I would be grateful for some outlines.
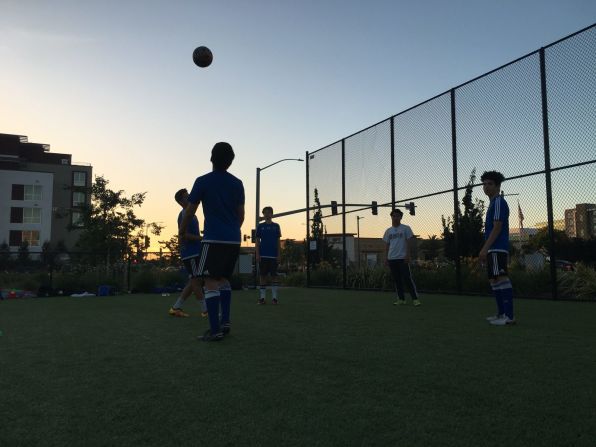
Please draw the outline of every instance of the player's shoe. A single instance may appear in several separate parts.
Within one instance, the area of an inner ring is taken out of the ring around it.
[[[515,319],[510,319],[505,315],[497,319],[490,321],[491,326],[492,325],[501,326],[511,325],[515,325],[516,323]]]
[[[421,304],[421,303],[418,299],[414,299],[413,301],[413,305],[416,306],[420,306]]]
[[[206,342],[210,342],[219,341],[223,340],[224,336],[223,332],[219,332],[215,334],[212,334],[210,329],[208,329],[203,335],[198,337],[198,340]]]
[[[259,299],[257,303],[259,305],[265,305],[266,303],[265,299]]]
[[[225,335],[229,334],[231,331],[231,323],[227,322],[229,323],[224,323],[221,325],[222,333]]]
[[[277,298],[273,298],[272,300],[272,304],[275,305],[279,304],[278,300]]]
[[[201,312],[200,316],[204,318],[208,316],[208,312],[204,311],[206,312]]]
[[[399,299],[397,300],[392,304],[395,305],[405,305],[407,304],[404,298],[404,300],[403,300]]]
[[[168,312],[169,314],[170,315],[176,317],[189,317],[189,315],[190,314],[186,313],[180,309],[170,308]]]
[[[490,322],[494,321],[503,317],[505,315],[494,315],[486,317],[486,321]]]

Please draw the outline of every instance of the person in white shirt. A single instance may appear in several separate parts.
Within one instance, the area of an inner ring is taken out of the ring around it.
[[[397,300],[392,304],[397,305],[405,305],[404,282],[408,287],[414,306],[418,306],[421,304],[411,273],[409,265],[410,257],[410,241],[413,237],[413,232],[409,226],[401,223],[403,212],[398,209],[393,209],[390,214],[392,219],[392,226],[384,232],[383,240],[386,244],[385,254],[386,256],[386,264],[390,269],[394,281],[397,294]]]

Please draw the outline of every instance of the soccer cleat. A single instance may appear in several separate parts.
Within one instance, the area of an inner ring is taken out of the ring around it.
[[[272,304],[276,305],[279,304],[278,300],[277,298],[273,298],[272,300]]]
[[[169,315],[177,317],[189,317],[189,314],[186,313],[180,309],[170,308],[168,312],[169,314]]]
[[[231,331],[231,324],[229,323],[224,323],[220,326],[222,326],[222,333],[225,335],[229,334]]]
[[[504,315],[499,318],[491,321],[490,322],[491,325],[501,326],[512,325],[516,324],[516,323],[515,319],[510,319],[505,315]]]
[[[265,305],[266,303],[265,299],[259,299],[257,303],[259,305]]]
[[[494,321],[503,317],[505,315],[491,315],[493,316],[486,317],[486,321],[490,322]]]
[[[396,300],[393,304],[394,305],[406,305],[406,303],[405,299],[400,299]]]
[[[224,336],[223,332],[219,332],[215,334],[212,334],[210,329],[203,334],[203,335],[198,337],[198,340],[205,342],[210,342],[219,341],[223,340]]]
[[[201,312],[200,316],[204,318],[208,316],[208,312]]]
[[[421,303],[418,299],[414,299],[413,301],[413,305],[416,306],[420,306],[421,304]]]

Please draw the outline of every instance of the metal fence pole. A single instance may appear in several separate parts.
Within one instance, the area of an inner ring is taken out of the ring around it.
[[[342,159],[342,287],[345,289],[347,286],[347,260],[346,237],[346,199],[345,176],[345,139],[342,139],[341,151]]]
[[[393,115],[390,119],[390,153],[391,161],[390,159],[391,175],[391,189],[392,211],[395,207],[396,197],[395,172],[395,154],[394,131],[394,119]]]
[[[454,227],[455,257],[456,288],[458,293],[462,293],[461,265],[460,260],[459,234],[460,232],[459,213],[458,181],[457,162],[457,145],[456,120],[455,89],[451,89],[450,93],[451,103],[451,120],[452,142],[453,195],[454,215]]]
[[[548,115],[547,88],[546,81],[545,54],[545,49],[541,48],[539,53],[540,59],[541,95],[542,109],[543,134],[544,146],[545,175],[546,185],[547,211],[549,243],[550,271],[551,277],[551,290],[553,301],[558,298],[557,276],[556,263],[556,253],[554,225],[552,189],[549,130]]]
[[[305,241],[306,259],[306,287],[310,287],[310,268],[311,264],[310,243],[310,211],[309,209],[310,205],[309,182],[309,153],[310,152],[306,151],[305,161],[306,171],[306,237]]]

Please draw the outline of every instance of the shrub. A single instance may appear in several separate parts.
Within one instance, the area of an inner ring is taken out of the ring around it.
[[[577,263],[575,266],[575,271],[564,272],[560,272],[558,277],[559,281],[559,289],[563,297],[568,297],[585,300],[596,300],[596,271],[594,268],[582,263]]]

